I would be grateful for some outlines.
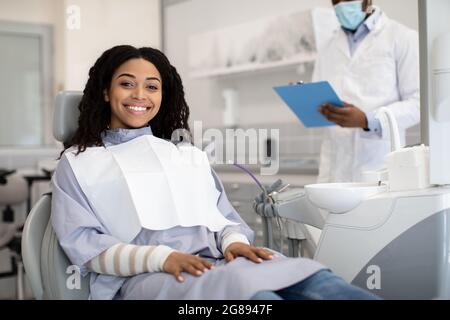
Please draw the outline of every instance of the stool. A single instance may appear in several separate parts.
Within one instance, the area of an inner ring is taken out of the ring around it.
[[[21,236],[23,225],[22,223],[15,223],[13,206],[21,204],[26,202],[28,197],[28,189],[26,180],[14,171],[0,170],[0,206],[4,206],[0,223],[0,249],[7,248],[11,251],[11,263],[12,271],[8,272],[0,273],[0,277],[5,277],[17,275],[16,290],[17,288],[17,298],[21,301],[24,297],[24,272],[21,254]]]

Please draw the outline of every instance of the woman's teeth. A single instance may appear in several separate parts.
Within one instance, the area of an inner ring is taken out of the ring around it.
[[[135,111],[143,111],[147,110],[147,107],[130,106],[129,106],[126,106],[127,109]]]

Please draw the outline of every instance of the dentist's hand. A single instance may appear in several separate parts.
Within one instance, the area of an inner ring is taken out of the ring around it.
[[[163,270],[168,273],[173,274],[178,281],[183,283],[184,279],[181,275],[182,272],[186,272],[192,275],[197,276],[201,276],[205,272],[210,269],[214,267],[211,263],[197,256],[186,254],[179,252],[172,252],[167,258],[163,266]]]
[[[245,257],[252,261],[256,263],[260,263],[264,260],[269,260],[273,259],[273,255],[270,251],[252,246],[242,243],[237,242],[229,245],[224,254],[224,256],[227,262],[231,262],[236,258],[240,256]]]
[[[330,104],[325,104],[319,108],[319,112],[325,116],[328,120],[335,123],[340,126],[344,128],[358,128],[367,129],[368,125],[367,120],[365,113],[355,106],[344,102],[344,107],[337,107]]]

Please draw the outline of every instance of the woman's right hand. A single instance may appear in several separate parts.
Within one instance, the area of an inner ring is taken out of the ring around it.
[[[168,273],[173,274],[178,281],[183,283],[184,279],[181,275],[182,272],[186,272],[192,275],[197,276],[201,276],[205,272],[210,269],[214,267],[211,263],[197,256],[186,254],[179,252],[172,252],[167,258],[163,266],[163,270]]]

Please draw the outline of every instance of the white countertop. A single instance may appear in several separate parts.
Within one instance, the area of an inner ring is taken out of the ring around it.
[[[288,183],[294,186],[302,186],[316,183],[317,179],[317,175],[307,175],[285,174],[270,176],[266,176],[256,175],[256,178],[262,183],[268,185],[274,183],[276,180],[281,179],[286,183]],[[255,183],[251,177],[245,173],[241,173],[237,172],[236,173],[228,172],[222,172],[218,171],[217,173],[221,179],[223,183],[238,183],[253,184]]]

